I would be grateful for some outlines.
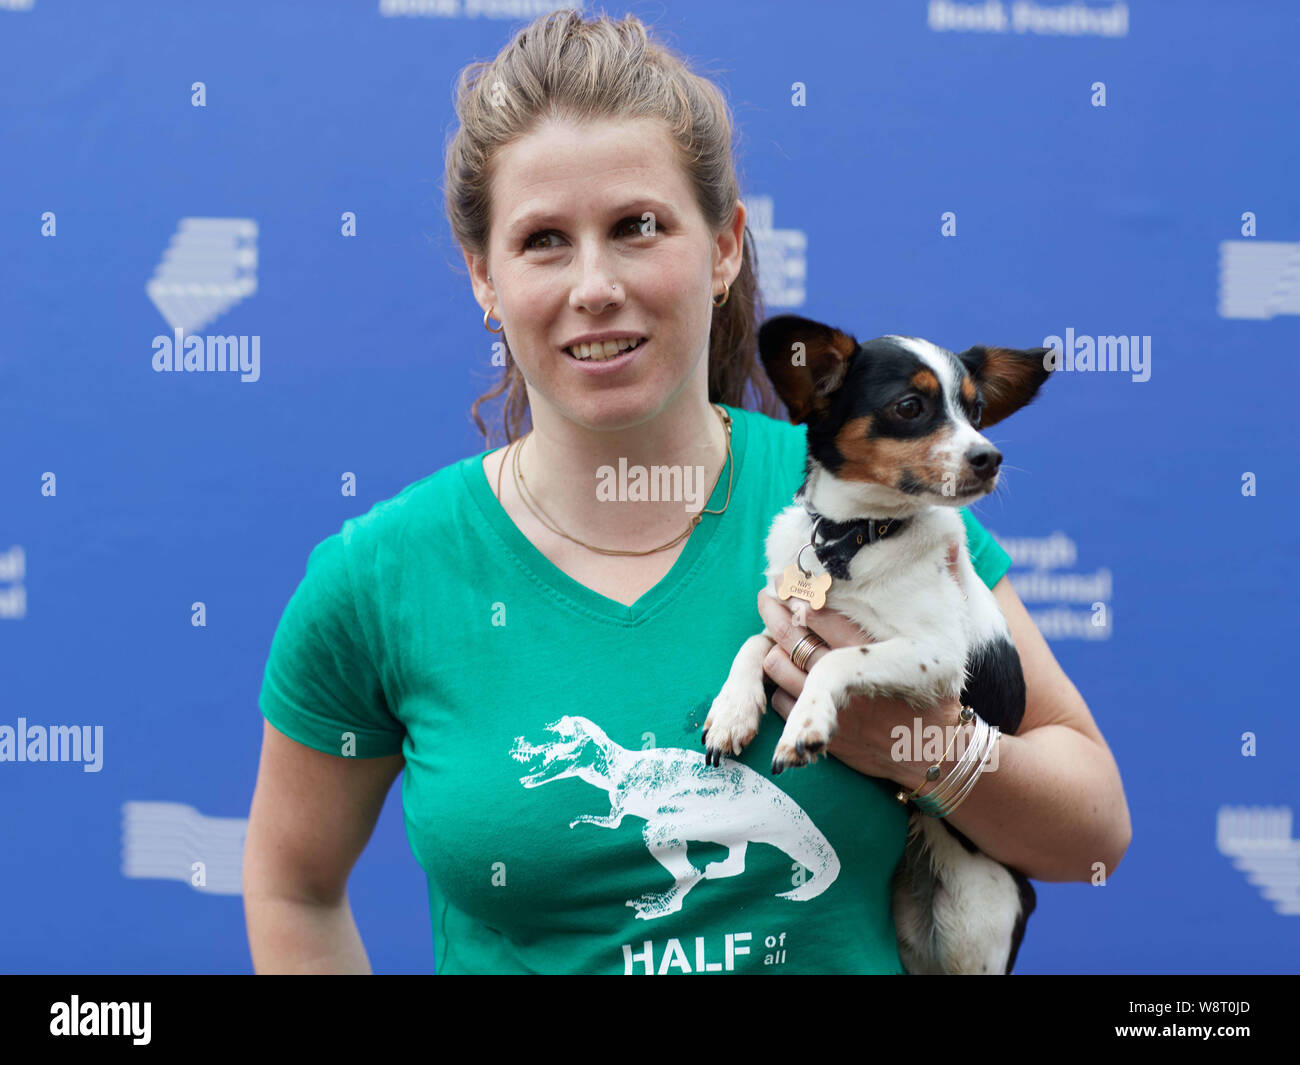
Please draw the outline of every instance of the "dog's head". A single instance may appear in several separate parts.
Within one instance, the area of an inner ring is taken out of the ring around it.
[[[827,325],[794,315],[784,315],[766,321],[759,332],[759,352],[765,367],[794,422],[807,424],[809,456],[848,488],[860,488],[862,500],[901,507],[911,503],[964,506],[995,490],[1002,455],[982,433],[1031,401],[1052,370],[1044,362],[1050,348],[1017,349],[977,346],[957,354],[914,336],[886,335],[860,344],[853,336]]]

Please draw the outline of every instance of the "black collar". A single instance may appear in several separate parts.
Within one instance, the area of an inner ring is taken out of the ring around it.
[[[849,563],[862,547],[896,535],[908,526],[910,519],[890,518],[883,519],[865,518],[847,522],[837,522],[817,512],[805,502],[805,509],[814,521],[811,540],[817,558],[833,578],[849,579]]]

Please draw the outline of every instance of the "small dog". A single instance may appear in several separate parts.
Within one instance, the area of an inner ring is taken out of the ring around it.
[[[904,699],[923,711],[957,695],[987,722],[1013,735],[1024,717],[1025,687],[1020,661],[995,597],[973,570],[958,509],[995,490],[1002,455],[980,432],[1030,403],[1051,371],[1043,362],[1049,348],[1022,350],[977,346],[956,355],[919,337],[888,335],[860,344],[850,334],[802,317],[786,315],[766,321],[759,333],[759,354],[794,423],[807,424],[806,474],[793,503],[775,518],[766,541],[768,589],[776,596],[783,576],[803,572],[814,590],[825,587],[825,606],[845,615],[879,642],[830,650],[812,666],[775,751],[772,773],[807,764],[826,748],[836,729],[836,714],[854,694]],[[1026,877],[987,857],[945,820],[913,810],[906,848],[891,885],[900,958],[909,973],[1010,973],[1037,896]],[[763,660],[776,641],[766,629],[743,644],[704,724],[706,760],[716,766],[726,754],[738,755],[757,732],[772,684],[764,675]],[[957,542],[960,589],[946,571],[948,545]],[[798,623],[807,605],[792,598]]]

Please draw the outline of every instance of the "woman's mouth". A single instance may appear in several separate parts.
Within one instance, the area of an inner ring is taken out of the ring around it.
[[[637,350],[648,338],[642,337],[634,339],[576,344],[563,350],[571,357],[582,362],[602,362],[614,360],[632,351]]]

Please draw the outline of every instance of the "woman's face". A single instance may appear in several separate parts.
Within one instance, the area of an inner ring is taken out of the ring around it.
[[[559,416],[591,428],[620,428],[654,416],[696,381],[702,395],[707,392],[707,355],[713,296],[739,273],[745,208],[738,206],[733,226],[716,236],[709,231],[667,132],[659,121],[645,120],[591,123],[549,122],[499,152],[495,166],[488,260],[466,256],[478,301],[503,324],[510,351],[528,384],[535,425],[543,404]],[[576,360],[564,350],[579,336],[606,332],[645,338],[635,350],[606,366]]]

